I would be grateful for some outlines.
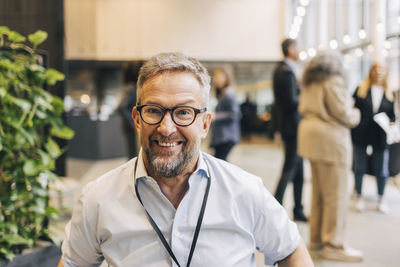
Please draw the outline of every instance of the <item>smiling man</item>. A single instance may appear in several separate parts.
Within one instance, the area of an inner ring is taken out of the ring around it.
[[[256,266],[254,253],[256,249],[264,254],[266,264],[272,265],[278,262],[279,266],[314,266],[295,225],[289,218],[285,211],[263,186],[261,179],[235,166],[200,151],[201,140],[206,137],[211,123],[211,115],[207,110],[210,87],[210,78],[205,68],[195,59],[179,53],[163,53],[151,58],[141,69],[137,87],[137,104],[131,112],[139,135],[142,148],[137,157],[88,184],[85,188],[66,228],[66,237],[62,247],[63,255],[59,266],[98,266],[105,260],[109,266],[249,266]]]

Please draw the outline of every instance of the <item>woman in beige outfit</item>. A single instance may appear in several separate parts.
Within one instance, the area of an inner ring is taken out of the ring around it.
[[[303,116],[298,132],[298,153],[310,161],[312,173],[312,200],[310,221],[310,250],[317,250],[322,249],[322,256],[333,260],[346,261],[361,261],[363,253],[345,246],[344,237],[348,194],[347,183],[349,178],[351,162],[351,146],[350,128],[356,126],[360,119],[360,111],[353,107],[353,101],[346,88],[341,58],[337,54],[327,53],[322,53],[312,58],[305,68],[303,76],[303,89],[300,95],[299,111]]]

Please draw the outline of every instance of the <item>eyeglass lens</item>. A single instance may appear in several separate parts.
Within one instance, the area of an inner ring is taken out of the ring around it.
[[[192,123],[195,118],[195,112],[193,108],[189,107],[177,107],[173,109],[171,114],[173,119],[176,124],[183,125],[188,125]],[[143,106],[141,114],[144,121],[150,124],[156,124],[160,122],[163,118],[166,111],[160,107],[151,105],[145,105],[147,106]]]

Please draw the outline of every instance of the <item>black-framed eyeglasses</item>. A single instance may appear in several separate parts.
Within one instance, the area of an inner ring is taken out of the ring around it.
[[[146,123],[152,125],[159,124],[163,119],[167,111],[169,111],[171,115],[172,119],[176,125],[181,126],[188,126],[192,124],[195,120],[198,114],[205,112],[207,108],[198,109],[193,107],[187,106],[178,106],[171,108],[166,108],[156,104],[145,104],[136,106],[142,120]]]

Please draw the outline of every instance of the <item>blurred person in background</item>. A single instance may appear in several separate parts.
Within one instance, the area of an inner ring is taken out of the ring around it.
[[[363,257],[362,252],[351,248],[345,243],[346,214],[348,201],[347,186],[350,175],[350,168],[352,153],[350,129],[358,124],[360,119],[360,111],[353,107],[353,100],[347,91],[341,57],[337,54],[324,52],[312,58],[305,68],[302,81],[303,88],[300,96],[299,111],[304,117],[299,125],[298,142],[298,153],[310,161],[312,174],[312,195],[311,212],[309,220],[310,226],[310,240],[309,249],[317,251],[322,250],[322,257],[332,260],[351,262],[361,261]]]
[[[240,121],[242,138],[247,140],[251,138],[251,135],[253,130],[254,124],[257,114],[256,115],[257,108],[256,104],[253,103],[250,99],[250,93],[246,94],[246,100],[240,106],[240,108],[242,116]]]
[[[136,104],[136,83],[138,78],[139,72],[142,62],[138,61],[132,61],[124,64],[123,67],[123,81],[124,87],[122,95],[120,104],[118,110],[122,118],[122,126],[124,135],[126,139],[127,143],[128,158],[130,159],[137,156],[138,150],[137,137],[134,123],[131,115],[132,113],[132,109]]]
[[[370,174],[376,176],[378,196],[378,203],[377,207],[378,211],[385,213],[389,213],[389,208],[383,197],[386,183],[389,176],[389,151],[385,132],[377,123],[374,119],[374,115],[381,113],[386,114],[388,120],[393,122],[395,118],[393,99],[393,93],[389,88],[387,83],[388,73],[386,66],[381,63],[374,63],[371,68],[368,76],[357,88],[353,96],[355,100],[355,107],[359,108],[361,112],[361,120],[359,125],[352,130],[353,151],[354,155],[353,162],[353,169],[355,180],[355,186],[356,194],[353,205],[354,209],[361,212],[365,210],[365,204],[362,195],[362,182],[364,174],[370,169]],[[368,159],[367,152],[367,146],[372,146],[372,153],[369,161]]]
[[[213,73],[213,83],[218,101],[213,118],[213,122],[211,140],[211,147],[214,148],[215,152],[214,156],[221,159],[226,160],[229,153],[236,144],[240,142],[240,119],[241,117],[240,106],[237,101],[233,86],[232,85],[232,80],[224,68],[216,68]]]
[[[303,182],[304,178],[303,173],[303,159],[297,155],[297,132],[298,124],[301,118],[298,112],[298,107],[300,88],[296,77],[297,67],[296,63],[299,58],[299,54],[297,46],[297,42],[293,39],[285,39],[281,45],[282,51],[285,59],[277,64],[273,74],[273,86],[275,103],[274,106],[274,122],[281,136],[283,142],[285,154],[284,162],[280,179],[275,192],[275,197],[279,203],[283,203],[284,194],[288,183],[293,181],[294,201],[295,205],[293,211],[293,216],[294,220],[306,222],[307,219],[303,212],[302,198]]]

